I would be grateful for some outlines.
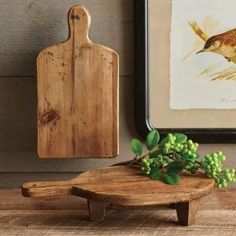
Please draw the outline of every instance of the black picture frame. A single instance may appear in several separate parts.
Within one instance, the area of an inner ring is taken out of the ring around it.
[[[135,80],[135,120],[137,129],[140,135],[145,138],[147,134],[150,130],[154,128],[150,121],[149,116],[149,82],[148,59],[148,6],[149,0],[134,0],[134,33],[135,55],[134,59],[135,67],[135,74],[134,72]],[[224,128],[194,129],[185,129],[158,129],[162,137],[163,136],[170,132],[183,132],[189,136],[192,140],[202,143],[236,143],[236,129],[228,128]]]

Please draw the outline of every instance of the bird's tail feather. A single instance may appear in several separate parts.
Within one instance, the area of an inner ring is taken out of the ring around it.
[[[203,31],[199,26],[197,23],[198,22],[192,21],[194,22],[189,22],[190,27],[193,29],[193,30],[202,40],[206,42],[209,38],[207,34],[204,32]]]

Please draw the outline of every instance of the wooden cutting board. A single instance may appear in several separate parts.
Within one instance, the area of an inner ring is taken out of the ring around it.
[[[168,185],[160,181],[150,180],[147,176],[141,175],[139,167],[121,166],[115,166],[111,167],[103,168],[88,171],[69,181],[45,182],[26,183],[22,187],[22,194],[27,197],[35,198],[42,197],[51,198],[66,195],[74,195],[88,199],[90,215],[91,219],[96,220],[102,220],[104,217],[105,209],[107,205],[112,204],[122,206],[140,206],[155,205],[176,204],[177,215],[180,223],[184,225],[189,225],[193,223],[197,212],[198,200],[210,193],[214,190],[214,180],[207,178],[201,174],[197,175],[182,173],[180,183],[177,185]]]
[[[118,94],[119,61],[118,54],[113,50],[103,46],[92,43],[88,37],[90,24],[90,16],[88,12],[84,7],[79,6],[75,6],[70,9],[68,16],[69,28],[69,37],[67,41],[50,46],[39,53],[37,60],[37,68],[38,112],[38,153],[40,157],[49,158],[53,157],[57,158],[80,157],[95,157],[106,158],[118,155]]]

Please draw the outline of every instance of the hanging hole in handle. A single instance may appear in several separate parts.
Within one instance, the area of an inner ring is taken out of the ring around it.
[[[80,20],[80,15],[76,14],[78,15],[72,15],[71,18],[73,20]]]

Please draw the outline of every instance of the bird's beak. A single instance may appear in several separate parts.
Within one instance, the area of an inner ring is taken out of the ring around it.
[[[195,53],[197,54],[201,53],[205,51],[203,48],[202,50],[201,50]]]

